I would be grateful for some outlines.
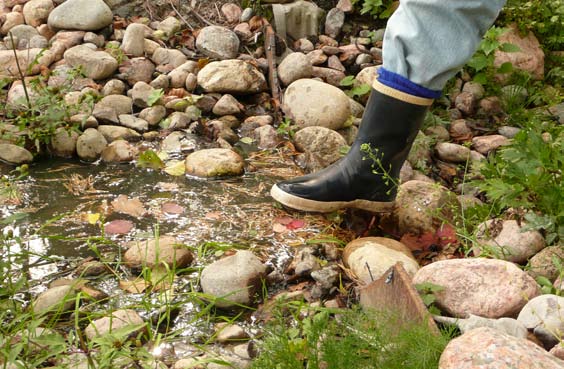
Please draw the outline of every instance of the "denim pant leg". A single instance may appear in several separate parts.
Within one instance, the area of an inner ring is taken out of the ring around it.
[[[460,69],[471,57],[477,48],[484,34],[492,25],[504,4],[506,0],[401,0],[400,5],[389,20],[384,37],[383,54],[383,66],[386,70],[399,75],[418,85],[431,90],[441,90],[449,79],[457,73]]]

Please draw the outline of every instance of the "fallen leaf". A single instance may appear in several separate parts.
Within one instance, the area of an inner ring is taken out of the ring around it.
[[[305,226],[306,222],[302,220],[296,219],[287,224],[286,227],[286,228],[290,230],[294,230],[302,228]]]
[[[180,214],[184,213],[185,209],[185,208],[175,203],[169,202],[162,204],[161,209],[164,213],[173,214]]]
[[[125,234],[129,232],[134,226],[132,222],[127,220],[115,220],[105,224],[105,233],[110,235],[113,234]]]
[[[217,211],[213,211],[215,212],[209,212],[205,214],[205,218],[211,220],[217,220],[221,219],[221,212]]]
[[[174,176],[181,176],[185,174],[185,161],[175,160],[174,161],[170,161],[166,166],[164,170],[167,174]]]
[[[111,204],[115,211],[118,212],[130,215],[135,217],[139,217],[143,216],[146,212],[145,208],[141,202],[138,198],[129,199],[126,195],[120,195],[114,200],[113,200]]]
[[[287,231],[288,230],[285,225],[278,223],[274,223],[273,226],[273,231],[277,233],[282,233]]]
[[[150,286],[148,282],[141,278],[137,278],[133,280],[121,280],[119,281],[119,285],[120,289],[130,293],[141,293],[147,289]]]
[[[87,220],[89,224],[93,225],[97,223],[101,216],[100,213],[88,213],[87,216]]]

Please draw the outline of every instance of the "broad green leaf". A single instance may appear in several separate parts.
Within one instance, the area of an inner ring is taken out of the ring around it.
[[[488,59],[486,55],[481,54],[477,54],[471,58],[467,64],[472,68],[476,70],[477,72],[480,71],[488,66]]]
[[[505,62],[498,68],[497,72],[500,73],[506,74],[507,73],[511,73],[513,70],[513,64],[510,62]]]
[[[510,43],[503,43],[499,48],[500,51],[507,52],[517,52],[521,51],[520,47],[514,44]]]
[[[164,94],[164,93],[163,89],[154,89],[149,95],[148,100],[147,98],[147,103],[149,107],[153,106],[155,103],[159,101]]]
[[[347,76],[340,81],[340,85],[345,87],[353,85],[355,81],[355,77],[351,75],[349,76]]]
[[[168,163],[167,164],[164,170],[167,174],[174,176],[181,176],[185,174],[185,162],[181,160],[176,160],[178,161],[172,161]]]
[[[252,138],[248,137],[244,137],[240,139],[240,143],[241,142],[245,144],[251,145],[254,141]]]
[[[164,163],[163,162],[155,152],[151,150],[147,150],[140,155],[137,161],[137,166],[141,168],[160,169],[164,167]]]

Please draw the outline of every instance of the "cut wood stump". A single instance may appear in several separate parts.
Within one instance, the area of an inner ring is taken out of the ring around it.
[[[433,319],[412,283],[411,278],[399,262],[392,267],[379,279],[365,286],[361,287],[360,292],[360,304],[363,309],[386,313],[392,313],[397,315],[398,321],[415,324],[427,323],[432,331],[437,334],[441,334],[440,333]]]

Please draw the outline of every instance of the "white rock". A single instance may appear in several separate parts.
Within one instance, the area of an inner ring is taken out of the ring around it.
[[[142,24],[136,23],[131,23],[126,29],[122,43],[120,47],[126,54],[139,57],[144,55],[144,39],[145,30],[146,26]]]
[[[225,60],[221,61],[208,63],[205,67],[200,70],[197,76],[198,84],[207,92],[229,93],[236,94],[252,94],[264,91],[268,88],[264,75],[255,67],[250,63],[240,60]]]
[[[31,26],[36,27],[40,25],[46,21],[50,13],[54,8],[53,0],[32,0],[25,3],[23,9],[23,13],[26,24]]]
[[[282,108],[285,114],[297,125],[301,128],[311,126],[320,126],[335,130],[342,128],[351,115],[349,99],[343,91],[338,88],[322,82],[310,79],[301,79],[294,82],[286,89]]]
[[[300,52],[295,52],[286,56],[282,61],[278,67],[278,76],[283,84],[287,86],[288,85],[297,80],[303,78],[310,78],[313,72],[313,68],[308,57],[304,54]]]
[[[523,308],[520,312],[517,320],[524,324],[529,330],[535,330],[535,335],[540,330],[545,332],[540,338],[543,343],[548,343],[552,346],[564,338],[564,297],[547,294],[532,298]]]
[[[218,26],[208,26],[201,29],[196,40],[196,46],[200,52],[212,58],[225,59],[232,59],[237,58],[239,46],[239,40],[236,34],[232,31],[224,27]]]
[[[229,94],[225,94],[220,98],[214,106],[212,110],[215,115],[221,116],[241,113],[243,107],[233,96]]]
[[[244,162],[240,155],[229,149],[218,148],[216,149],[206,149],[197,151],[189,155],[186,159],[186,173],[192,175],[200,177],[216,177],[238,175],[243,174],[244,168]]]
[[[419,266],[408,247],[399,242],[392,239],[380,237],[367,237],[354,240],[347,244],[343,253],[343,261],[361,281],[368,284],[384,275],[384,273],[398,262],[401,262],[406,271],[412,276],[417,272]]]
[[[93,161],[97,160],[100,156],[103,150],[107,145],[107,141],[101,133],[97,129],[91,128],[87,128],[83,133],[77,140],[77,153],[80,159],[87,161]]]
[[[103,79],[111,77],[114,74],[118,67],[116,59],[106,52],[102,51],[95,51],[85,45],[78,45],[67,50],[64,54],[65,61],[70,65],[74,67],[81,67],[83,72],[88,78],[97,79]]]
[[[58,6],[49,14],[48,21],[48,25],[53,29],[79,30],[90,31],[95,31],[105,27],[111,24],[113,20],[113,15],[111,10],[103,0],[67,0]]]
[[[313,126],[309,127],[306,127],[298,131],[293,138],[297,149],[303,152],[308,152],[316,156],[322,166],[327,166],[341,158],[340,149],[347,146],[346,140],[337,132],[328,128],[317,126]]]

